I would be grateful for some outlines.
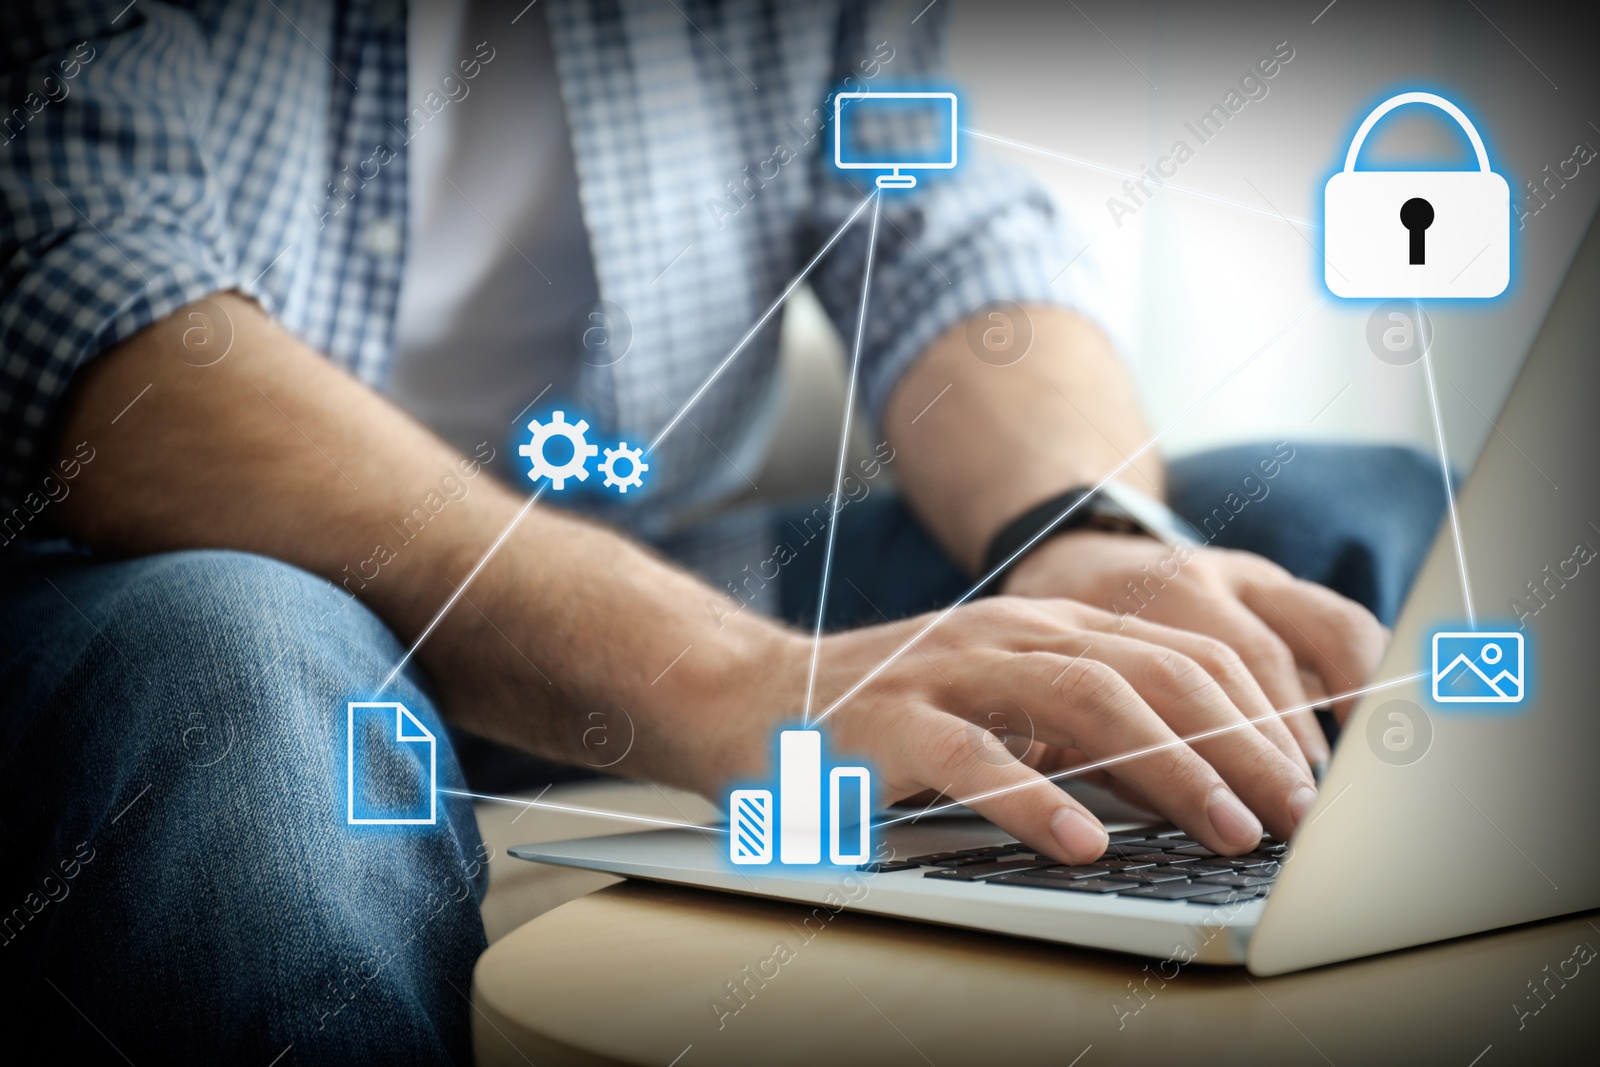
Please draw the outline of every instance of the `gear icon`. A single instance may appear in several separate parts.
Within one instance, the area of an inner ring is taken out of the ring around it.
[[[642,487],[642,474],[650,469],[643,459],[643,450],[639,448],[630,448],[625,440],[615,448],[605,448],[605,458],[601,463],[599,469],[605,477],[604,486],[615,487],[619,493],[626,494],[629,487]],[[630,468],[627,474],[617,475],[616,464],[619,459],[627,460]]]
[[[532,461],[528,477],[535,481],[544,476],[549,479],[551,488],[558,491],[563,490],[567,477],[574,477],[581,481],[586,480],[589,473],[586,466],[588,459],[598,454],[598,447],[589,443],[584,435],[589,428],[588,423],[582,419],[570,424],[565,421],[564,411],[553,411],[548,423],[541,423],[536,417],[526,425],[532,435],[531,439],[519,447],[518,452]],[[565,438],[572,445],[572,456],[565,463],[552,463],[546,460],[544,452],[546,443],[552,435]]]

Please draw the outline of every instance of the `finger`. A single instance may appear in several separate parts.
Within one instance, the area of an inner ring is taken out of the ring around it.
[[[1098,820],[1076,800],[1020,760],[984,759],[983,729],[975,724],[925,705],[910,712],[908,736],[916,739],[911,753],[911,774],[923,784],[951,782],[947,791],[954,800],[966,804],[1026,844],[1067,864],[1091,863],[1102,855],[1110,838]]]
[[[1070,601],[1035,601],[1038,606],[1061,617],[1069,625],[1134,636],[1177,650],[1205,666],[1234,702],[1278,747],[1291,749],[1308,770],[1317,763],[1325,764],[1331,753],[1307,702],[1291,652],[1267,627],[1236,601],[1197,601],[1193,629],[1182,629],[1102,612],[1087,614],[1082,606]],[[1300,708],[1286,716],[1277,709]]]
[[[1364,686],[1374,674],[1388,642],[1388,632],[1366,608],[1322,586],[1287,576],[1279,582],[1246,581],[1240,595],[1245,605],[1278,633],[1300,661],[1313,667],[1320,676],[1327,693],[1348,693]],[[1348,697],[1335,703],[1334,709],[1341,722],[1347,717],[1357,698]]]
[[[1199,664],[1221,687],[1236,708],[1255,723],[1260,732],[1310,777],[1311,768],[1298,742],[1240,656],[1226,643],[1203,634],[1135,619],[1121,620],[1123,633],[1127,636],[1177,651]]]
[[[1284,729],[1285,739],[1295,757],[1286,756],[1233,702],[1208,671],[1196,661],[1168,647],[1118,634],[1093,634],[1093,658],[1113,668],[1183,741],[1204,759],[1277,836],[1287,838],[1316,797],[1311,771]]]
[[[1324,708],[1328,703],[1330,695],[1324,685],[1321,675],[1310,668],[1302,666],[1299,672],[1302,687],[1307,694],[1308,701],[1312,703],[1316,708]]]
[[[1090,763],[1090,759],[1076,749],[1062,749],[1056,745],[1048,745],[1037,742],[1022,760],[1041,774],[1065,788],[1067,780],[1095,785],[1108,790],[1124,790],[1117,795],[1132,795],[1107,771],[1071,771],[1081,763]],[[1138,806],[1145,806],[1141,799]]]
[[[1089,657],[1068,658],[1049,652],[1004,653],[1010,664],[1002,672],[1020,702],[1031,703],[1042,742],[1082,749],[1092,759],[1084,770],[1105,769],[1134,788],[1151,805],[1214,851],[1230,855],[1256,847],[1263,829],[1259,820],[1227,785],[1217,770],[1176,735],[1113,666]],[[1281,758],[1252,728],[1237,731],[1255,738],[1273,756]]]
[[[1195,628],[1223,641],[1239,655],[1274,707],[1276,716],[1281,719],[1312,766],[1325,765],[1332,753],[1311,709],[1311,703],[1300,680],[1298,667],[1291,649],[1273,630],[1241,603],[1231,600],[1216,602]]]

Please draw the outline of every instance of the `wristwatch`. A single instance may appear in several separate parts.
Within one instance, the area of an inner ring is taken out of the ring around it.
[[[1192,526],[1163,502],[1120,483],[1108,481],[1096,487],[1078,486],[1040,503],[1007,524],[994,536],[984,557],[983,570],[986,580],[978,591],[979,595],[997,594],[1010,570],[1038,544],[1053,535],[1083,528],[1145,535],[1172,546],[1197,546],[1204,541]]]

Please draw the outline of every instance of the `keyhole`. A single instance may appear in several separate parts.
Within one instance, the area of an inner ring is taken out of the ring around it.
[[[1425,231],[1434,222],[1435,212],[1430,202],[1422,198],[1411,198],[1400,207],[1399,218],[1402,224],[1409,232],[1409,265],[1425,265]]]

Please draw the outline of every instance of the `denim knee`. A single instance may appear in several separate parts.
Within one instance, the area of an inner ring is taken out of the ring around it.
[[[276,561],[241,553],[196,550],[118,563],[53,560],[0,613],[5,636],[22,638],[0,669],[24,700],[9,713],[4,793],[22,816],[25,853],[41,864],[82,844],[94,858],[81,865],[69,898],[11,943],[130,1051],[248,1047],[274,1057],[288,1044],[340,1058],[377,1058],[398,1046],[452,1056],[466,1048],[467,1022],[445,980],[464,986],[484,938],[477,910],[486,860],[467,804],[440,802],[440,825],[364,833],[345,822],[345,704],[370,693],[403,651],[379,619],[328,582]],[[437,737],[439,785],[459,785],[459,774],[430,700],[403,675],[385,697],[402,701]],[[172,1010],[140,1001],[145,987],[161,989]],[[35,986],[25,997],[48,1011],[54,992]]]

